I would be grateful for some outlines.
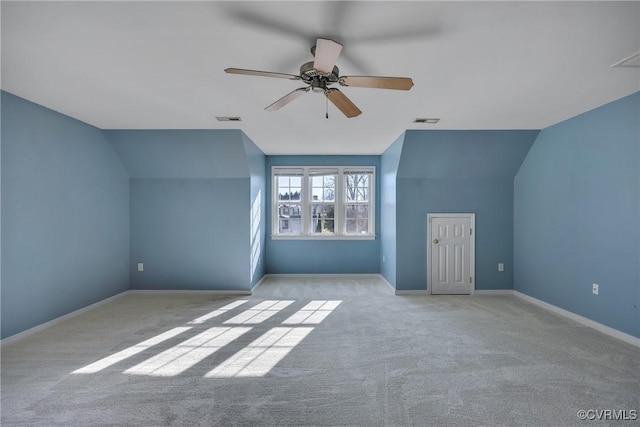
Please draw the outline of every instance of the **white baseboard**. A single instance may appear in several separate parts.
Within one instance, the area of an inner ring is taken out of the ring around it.
[[[513,291],[513,295],[535,305],[559,315],[575,321],[610,336],[621,340],[636,347],[640,348],[640,338],[638,338],[602,324],[569,311],[530,296],[517,291]]]
[[[496,290],[475,290],[474,293],[475,296],[510,296],[514,294],[514,291],[511,289],[500,289]]]
[[[130,290],[129,293],[132,294],[163,295],[251,295],[251,290],[147,290],[138,289],[134,290]]]
[[[502,290],[476,290],[470,295],[463,294],[459,296],[508,296],[513,295],[513,290],[506,289]],[[395,295],[431,295],[428,290],[395,290]]]
[[[264,275],[273,278],[293,278],[308,279],[339,278],[379,278],[381,274],[375,273],[364,273],[360,274],[356,273],[346,274],[342,274],[338,273],[334,274],[315,274],[270,274]]]
[[[130,293],[130,291],[124,291],[120,293],[84,307],[64,315],[41,324],[3,339],[0,342],[0,347],[2,347],[16,342],[60,323],[66,320],[77,316],[83,314],[100,306],[106,304],[122,297]]]
[[[261,279],[256,283],[256,285],[251,288],[251,294],[256,291],[256,289],[262,285],[267,278],[267,275],[263,275]]]
[[[388,286],[391,291],[391,292],[395,294],[396,290],[394,286],[389,282],[387,280],[382,274],[379,274],[377,275],[379,279],[380,280],[385,284]]]

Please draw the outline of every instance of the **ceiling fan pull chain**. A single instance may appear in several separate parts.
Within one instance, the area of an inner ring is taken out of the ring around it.
[[[328,98],[325,94],[326,110],[326,114],[325,116],[327,120],[329,118],[328,113]]]

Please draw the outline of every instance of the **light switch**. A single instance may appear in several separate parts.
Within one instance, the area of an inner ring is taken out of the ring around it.
[[[144,267],[143,268],[143,263],[138,263],[137,266],[138,271],[141,272],[142,272]]]
[[[504,270],[504,263],[498,263],[498,271],[503,272]]]

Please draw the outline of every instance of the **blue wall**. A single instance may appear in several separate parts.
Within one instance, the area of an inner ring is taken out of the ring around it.
[[[131,236],[130,240],[131,260],[131,289],[250,290],[249,250],[249,178],[209,179],[152,179],[140,178],[131,180]],[[144,272],[137,272],[137,262],[144,263]]]
[[[111,144],[98,129],[5,92],[1,92],[2,119],[2,286],[1,290],[2,338],[7,337],[124,291],[129,287],[128,261],[129,255],[129,193],[128,176]]]
[[[640,338],[640,151],[640,92],[542,130],[515,178],[515,290]],[[592,282],[600,285],[599,297],[592,294]]]
[[[376,166],[376,193],[375,197],[376,233],[376,240],[274,240],[267,236],[266,249],[266,273],[271,274],[356,274],[379,273],[380,269],[379,261],[380,253],[380,195],[380,178],[379,174],[380,156],[266,156],[266,178],[267,206],[271,205],[271,166]],[[271,235],[271,209],[267,209],[266,220],[267,235]]]
[[[427,286],[427,213],[476,213],[475,243],[476,254],[475,289],[511,289],[513,285],[513,178],[539,131],[527,130],[509,131],[421,131],[407,130],[405,136],[397,178],[397,260],[396,289],[401,290],[425,290]],[[497,272],[498,262],[505,262],[505,272]]]
[[[130,278],[132,289],[249,290],[264,274],[264,255],[260,255],[258,268],[251,272],[251,208],[256,196],[264,190],[264,155],[240,130],[144,130],[130,131],[120,130],[106,132],[113,143],[130,175],[131,197]],[[138,262],[144,263],[144,272],[137,271]],[[264,213],[260,212],[260,220],[264,222]],[[264,240],[259,231],[258,239]]]
[[[265,155],[243,132],[242,135],[250,176],[250,185],[251,189],[250,196],[251,215],[250,222],[250,252],[251,282],[255,286],[266,273],[265,251],[266,239],[266,176]]]
[[[381,155],[381,169],[380,173],[381,189],[381,209],[380,222],[381,226],[380,247],[381,252],[380,259],[380,272],[383,276],[392,286],[396,287],[396,267],[397,211],[396,194],[397,174],[401,156],[405,135],[404,133]]]
[[[177,179],[188,178],[248,178],[249,174],[242,132],[238,130],[110,130],[105,132],[117,151],[131,178],[173,178]]]

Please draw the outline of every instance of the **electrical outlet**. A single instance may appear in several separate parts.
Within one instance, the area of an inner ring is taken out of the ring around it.
[[[599,285],[594,283],[592,286],[592,293],[596,295],[599,295]]]
[[[498,270],[499,272],[503,272],[504,270],[504,263],[498,263]]]
[[[138,263],[137,266],[138,271],[141,272],[144,270],[143,263]]]

